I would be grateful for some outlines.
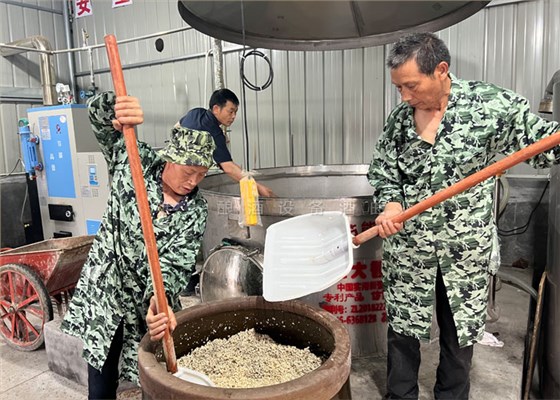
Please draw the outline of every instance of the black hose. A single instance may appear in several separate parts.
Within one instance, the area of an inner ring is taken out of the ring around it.
[[[270,61],[266,55],[262,52],[258,50],[254,50],[243,54],[240,65],[241,73],[241,77],[244,85],[252,90],[257,91],[261,91],[267,88],[272,84],[273,78],[273,69]],[[250,82],[245,75],[244,70],[244,66],[246,59],[250,56],[259,57],[263,58],[268,65],[269,69],[269,76],[266,82],[262,86],[258,86]]]
[[[244,123],[245,149],[245,166],[246,170],[250,170],[250,163],[249,138],[247,126],[247,116],[246,97],[245,88],[247,87],[254,91],[261,91],[266,89],[272,84],[273,78],[273,69],[270,61],[264,53],[258,50],[253,50],[248,52],[243,53],[240,63],[240,75],[243,83],[242,92]],[[250,82],[245,75],[245,68],[244,66],[245,62],[249,56],[260,57],[264,59],[268,65],[269,69],[269,75],[267,81],[262,86],[258,86]]]
[[[539,205],[540,205],[549,186],[550,181],[548,179],[537,203],[532,210],[529,216],[527,221],[524,225],[513,228],[514,229],[506,230],[498,229],[499,235],[503,237],[519,235],[526,232],[530,224],[532,218]]]

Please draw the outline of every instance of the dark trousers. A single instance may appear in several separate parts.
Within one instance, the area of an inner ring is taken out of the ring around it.
[[[119,382],[119,361],[123,346],[123,323],[121,322],[116,331],[110,347],[110,351],[101,371],[100,371],[88,364],[88,399],[92,400],[111,399],[116,399],[116,394]]]
[[[434,393],[435,399],[441,400],[454,399],[452,400],[468,399],[470,386],[469,375],[473,352],[473,346],[459,348],[457,334],[441,273],[438,267],[436,282],[436,314],[440,332],[439,342],[440,346],[440,356]],[[397,333],[389,326],[388,334],[387,387],[387,398],[394,399],[418,399],[419,392],[418,383],[418,372],[421,360],[419,339]]]

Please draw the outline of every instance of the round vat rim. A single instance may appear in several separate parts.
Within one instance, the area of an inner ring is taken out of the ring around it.
[[[211,387],[203,386],[184,381],[170,374],[166,370],[157,360],[154,353],[160,342],[152,342],[147,333],[142,339],[138,348],[138,364],[141,384],[144,376],[151,381],[156,381],[170,390],[169,398],[183,398],[187,395],[192,399],[220,400],[224,398],[224,393],[227,392],[227,398],[235,400],[268,399],[272,400],[286,399],[288,395],[297,396],[305,395],[312,388],[331,397],[335,396],[349,377],[351,365],[351,346],[348,332],[341,322],[334,316],[326,311],[309,305],[298,300],[279,302],[267,302],[262,296],[250,296],[208,302],[190,307],[181,311],[176,314],[178,326],[190,319],[226,312],[242,311],[249,309],[275,310],[295,313],[300,316],[307,317],[327,329],[337,341],[334,350],[326,361],[318,368],[299,378],[280,384],[255,388],[240,389]],[[341,374],[335,365],[341,365],[343,369]],[[161,398],[165,398],[165,394],[161,394]]]
[[[361,175],[366,176],[369,164],[318,164],[316,165],[296,166],[274,167],[256,169],[255,179],[259,182],[259,178],[317,177],[324,176],[336,176]],[[204,188],[204,180],[201,187],[199,187],[202,194],[207,194],[215,197],[230,198],[240,198],[239,194],[224,193],[211,189]],[[338,200],[361,201],[372,198],[373,194],[373,187],[372,193],[367,195],[357,196],[332,196],[321,198],[323,200]],[[270,198],[260,196],[258,201],[270,202],[274,202],[278,200],[305,200],[316,199],[319,197],[309,196],[295,197],[291,196],[285,197],[282,196]],[[223,171],[218,171],[206,176],[205,180],[214,178],[218,178],[225,183],[230,184],[234,184],[228,176]]]

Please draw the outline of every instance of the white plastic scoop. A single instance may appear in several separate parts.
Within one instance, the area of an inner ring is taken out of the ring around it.
[[[186,381],[197,384],[205,386],[209,386],[214,387],[216,386],[210,378],[205,374],[201,372],[177,365],[177,372],[173,373],[173,376]],[[165,366],[165,362],[161,362],[162,365]]]
[[[349,273],[353,265],[352,238],[348,218],[341,212],[324,212],[319,214],[307,214],[284,220],[269,226],[266,233],[263,272],[263,297],[268,301],[282,301],[294,299],[324,290],[337,282]]]
[[[209,377],[201,372],[183,367],[178,367],[178,371],[172,375],[186,381],[204,386],[208,386],[215,387],[215,385]]]

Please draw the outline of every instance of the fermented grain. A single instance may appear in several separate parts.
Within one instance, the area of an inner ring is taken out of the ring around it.
[[[178,360],[178,365],[207,374],[217,387],[228,388],[251,388],[271,385],[289,381],[298,378],[322,365],[321,359],[312,353],[309,348],[301,349],[294,346],[277,344],[269,335],[256,333],[254,329],[250,329],[238,333],[227,339],[215,339],[202,346],[195,349]]]

